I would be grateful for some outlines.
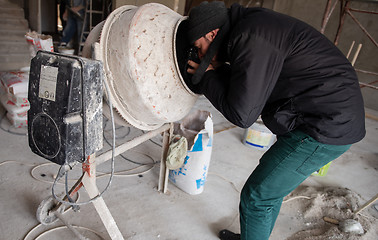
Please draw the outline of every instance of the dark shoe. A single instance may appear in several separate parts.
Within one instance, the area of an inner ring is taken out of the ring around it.
[[[241,239],[240,234],[236,234],[228,230],[224,229],[219,232],[219,238],[222,240],[239,240]]]

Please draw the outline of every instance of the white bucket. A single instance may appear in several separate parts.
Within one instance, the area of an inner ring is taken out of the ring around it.
[[[68,55],[74,55],[74,51],[75,51],[74,49],[66,48],[58,48],[59,53],[60,53]]]
[[[252,125],[252,126],[247,129],[246,129],[243,140],[243,143],[248,146],[261,150],[266,150],[270,148],[272,146],[276,139],[276,135],[273,134],[262,122],[258,121]]]

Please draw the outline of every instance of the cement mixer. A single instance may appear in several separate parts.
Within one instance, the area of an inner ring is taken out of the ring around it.
[[[184,57],[188,44],[185,39],[183,23],[186,18],[161,4],[151,3],[140,7],[130,6],[122,6],[114,10],[107,19],[95,27],[88,37],[83,50],[84,57],[100,60],[103,64],[105,75],[105,80],[110,88],[110,96],[108,96],[119,116],[117,123],[124,124],[128,123],[137,128],[144,130],[153,130],[166,123],[180,120],[190,111],[198,96],[187,87],[180,71],[180,62]],[[104,107],[105,114],[108,108]]]
[[[198,96],[187,87],[184,80],[187,50],[189,46],[185,37],[185,18],[163,5],[152,3],[140,7],[124,6],[113,11],[106,20],[94,28],[88,37],[83,50],[83,57],[72,56],[43,51],[39,51],[31,62],[30,69],[28,98],[30,102],[30,109],[28,113],[28,131],[29,145],[32,151],[42,157],[61,165],[52,186],[52,196],[41,202],[37,212],[37,219],[44,225],[51,224],[59,218],[82,240],[81,234],[72,227],[61,215],[65,204],[77,208],[81,205],[93,203],[111,239],[124,239],[101,195],[109,189],[114,172],[114,159],[118,155],[162,133],[163,139],[158,191],[167,192],[168,172],[165,162],[169,146],[173,133],[173,122],[180,120],[190,111]],[[128,124],[148,132],[116,147],[114,121],[112,121],[112,149],[97,156],[95,153],[103,147],[103,129],[102,116],[106,109],[103,105],[103,94],[107,98],[118,114],[121,124]],[[82,175],[68,192],[68,181],[64,181],[66,192],[63,199],[56,195],[54,189],[59,180],[68,174],[78,162],[82,162]],[[96,184],[96,166],[111,159],[110,177],[104,190],[100,192]],[[74,203],[72,197],[81,187],[85,188],[90,198],[87,202]]]
[[[83,49],[83,57],[72,56],[40,51],[32,61],[29,82],[29,100],[31,104],[31,108],[28,114],[30,138],[29,142],[32,150],[41,156],[61,165],[68,162],[83,162],[88,156],[102,148],[102,114],[106,115],[110,108],[103,105],[103,95],[108,99],[115,110],[114,118],[119,125],[131,125],[139,129],[149,131],[155,130],[167,123],[178,121],[187,115],[197,99],[198,95],[192,92],[187,86],[184,79],[187,50],[190,46],[185,37],[185,18],[162,4],[150,3],[140,7],[132,6],[123,6],[116,9],[102,22],[93,29],[89,35]],[[106,88],[102,88],[103,82]]]

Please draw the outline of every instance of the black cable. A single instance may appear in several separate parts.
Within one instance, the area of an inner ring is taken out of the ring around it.
[[[136,162],[132,160],[125,157],[124,155],[120,154],[118,155],[121,156],[123,159],[135,164],[143,166],[146,165],[152,165],[148,163],[144,163]],[[103,137],[106,143],[111,146],[110,142],[109,142],[105,136],[105,134],[103,134]]]
[[[151,139],[153,138],[149,139],[149,141],[150,141],[156,145],[160,147],[162,147],[162,144],[158,143],[153,140]],[[144,133],[146,132],[142,130],[143,134]]]
[[[148,140],[150,141],[156,145],[160,147],[162,147],[162,144],[159,143],[155,141],[151,138]],[[144,133],[146,132],[142,130],[143,134]]]
[[[149,139],[151,142],[160,147],[162,147],[162,144],[160,144],[151,139]]]
[[[128,131],[123,136],[119,137],[116,134],[116,139],[123,139],[130,134],[131,130],[130,127],[127,127]],[[105,129],[109,120],[107,118],[104,122],[104,130],[103,132],[105,137]],[[114,129],[116,130],[116,131],[120,129],[122,129],[126,126],[120,126]]]
[[[69,193],[68,186],[68,171],[66,171],[65,174],[65,190],[67,198],[68,198],[69,202],[73,203],[75,202],[71,197]],[[76,205],[72,205],[72,208],[75,212],[79,210],[80,208],[80,207]]]
[[[121,154],[119,154],[123,159],[135,164],[143,166],[146,165],[152,165],[148,163],[142,163],[134,161],[128,158]],[[117,133],[116,135],[116,139],[124,139],[130,134],[131,130],[131,128],[129,127],[127,127],[128,130],[126,134],[125,134],[121,137],[117,137]],[[105,135],[105,130],[103,132],[103,137],[106,143],[111,146],[111,145]],[[107,118],[104,122],[104,130],[106,127],[109,120]],[[117,128],[115,128],[116,131],[120,129],[122,129],[126,126],[120,126]],[[156,144],[160,146],[159,144],[154,142]],[[143,133],[145,132],[143,131],[142,131]]]

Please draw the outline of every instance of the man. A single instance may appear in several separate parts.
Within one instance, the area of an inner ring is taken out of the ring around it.
[[[363,100],[355,71],[343,54],[325,37],[309,25],[291,17],[261,8],[245,8],[237,4],[232,5],[230,9],[226,9],[223,2],[204,2],[189,13],[187,33],[189,39],[198,49],[198,54],[201,62],[188,61],[188,73],[193,74],[191,78],[186,79],[187,84],[194,92],[205,95],[209,100],[229,121],[245,129],[253,124],[260,114],[266,126],[277,135],[277,141],[263,156],[243,188],[240,201],[240,219],[241,235],[223,229],[219,234],[220,239],[264,240],[269,238],[280,209],[283,198],[314,172],[339,156],[349,149],[350,145],[361,140],[365,135]]]
[[[65,12],[64,12],[62,17],[66,21],[66,25],[64,29],[63,28],[62,38],[60,43],[60,47],[67,47],[67,46],[76,34],[77,37],[77,41],[81,41],[80,40],[83,24],[83,20],[85,16],[85,1],[83,0],[65,0],[66,8]]]

